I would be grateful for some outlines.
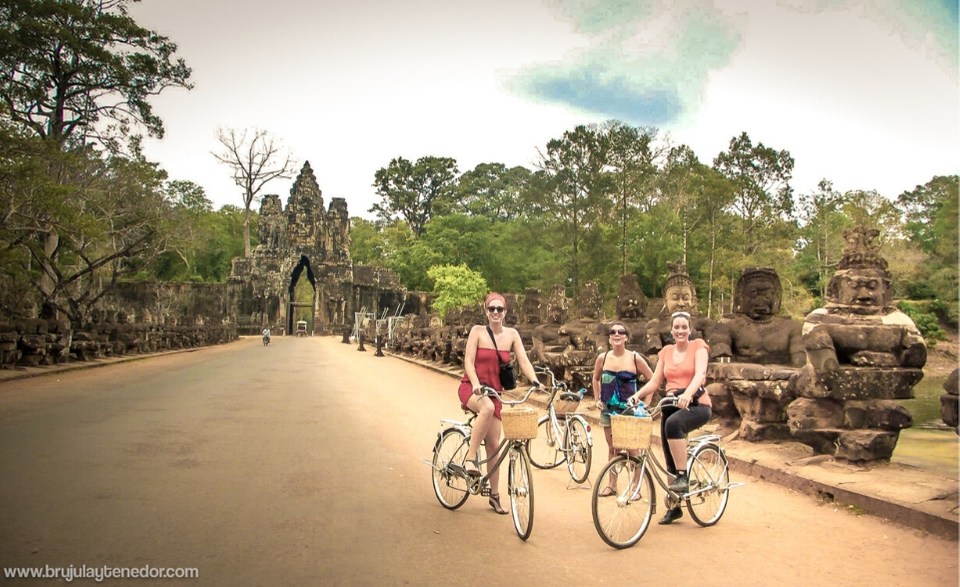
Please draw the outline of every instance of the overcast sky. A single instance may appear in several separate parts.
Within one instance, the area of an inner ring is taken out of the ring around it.
[[[396,157],[442,156],[456,158],[461,173],[487,161],[535,168],[539,149],[578,125],[618,119],[635,126],[657,126],[675,142],[688,144],[708,164],[742,132],[772,148],[789,150],[796,162],[792,184],[797,193],[813,192],[820,178],[830,179],[837,190],[876,190],[890,199],[938,175],[959,173],[960,161],[960,77],[958,73],[957,0],[392,0],[143,0],[130,8],[139,23],[171,38],[193,71],[194,90],[169,89],[152,101],[167,130],[163,141],[147,140],[144,152],[176,178],[201,184],[215,205],[242,205],[241,192],[210,152],[220,151],[216,128],[266,129],[292,153],[298,169],[309,160],[328,206],[331,197],[345,197],[351,216],[373,217],[367,211],[378,199],[372,186],[374,173]],[[285,204],[293,179],[268,183],[262,193],[278,193]]]

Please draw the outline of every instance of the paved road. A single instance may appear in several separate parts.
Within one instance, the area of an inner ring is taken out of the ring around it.
[[[652,584],[745,585],[957,585],[957,544],[865,516],[858,516],[756,479],[734,492],[725,518],[715,528],[699,529],[687,517],[673,527],[653,527],[635,548],[618,552],[604,545],[592,527],[588,489],[569,489],[565,471],[535,471],[536,515],[532,537],[525,543],[517,539],[508,516],[495,516],[478,497],[456,512],[446,511],[435,500],[424,463],[442,417],[458,417],[454,380],[394,358],[359,352],[335,338],[277,338],[265,349],[256,338],[190,352],[0,384],[0,567],[29,566],[196,567],[201,577],[191,581],[139,581],[126,584],[249,585],[551,585],[569,583],[618,586],[639,579]],[[597,468],[604,452],[600,439]],[[36,580],[16,584],[44,585]]]

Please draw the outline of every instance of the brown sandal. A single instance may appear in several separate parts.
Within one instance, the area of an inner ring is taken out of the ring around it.
[[[598,493],[598,497],[609,497],[617,495],[617,490],[607,485],[602,491]]]
[[[499,500],[499,494],[490,494],[489,497],[488,502],[492,509],[499,515],[506,515],[508,512],[504,509],[502,507]]]

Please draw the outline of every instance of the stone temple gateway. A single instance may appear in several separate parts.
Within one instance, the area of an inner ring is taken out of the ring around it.
[[[306,320],[308,334],[340,333],[344,327],[354,324],[356,312],[380,314],[401,308],[404,296],[396,274],[385,269],[354,265],[350,256],[350,223],[346,200],[334,196],[325,210],[323,197],[310,164],[306,161],[293,184],[285,210],[278,195],[266,195],[260,204],[259,243],[248,258],[234,258],[228,282],[237,289],[237,321],[239,334],[256,334],[266,325],[276,333],[294,333],[297,320]]]

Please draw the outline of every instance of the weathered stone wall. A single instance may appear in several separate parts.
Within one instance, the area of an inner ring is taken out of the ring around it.
[[[144,353],[225,343],[237,339],[236,321],[232,310],[236,296],[234,289],[226,284],[123,282],[104,298],[93,311],[89,322],[72,325],[54,316],[27,310],[26,315],[0,319],[0,368],[48,365],[68,362],[93,360],[110,356]]]

